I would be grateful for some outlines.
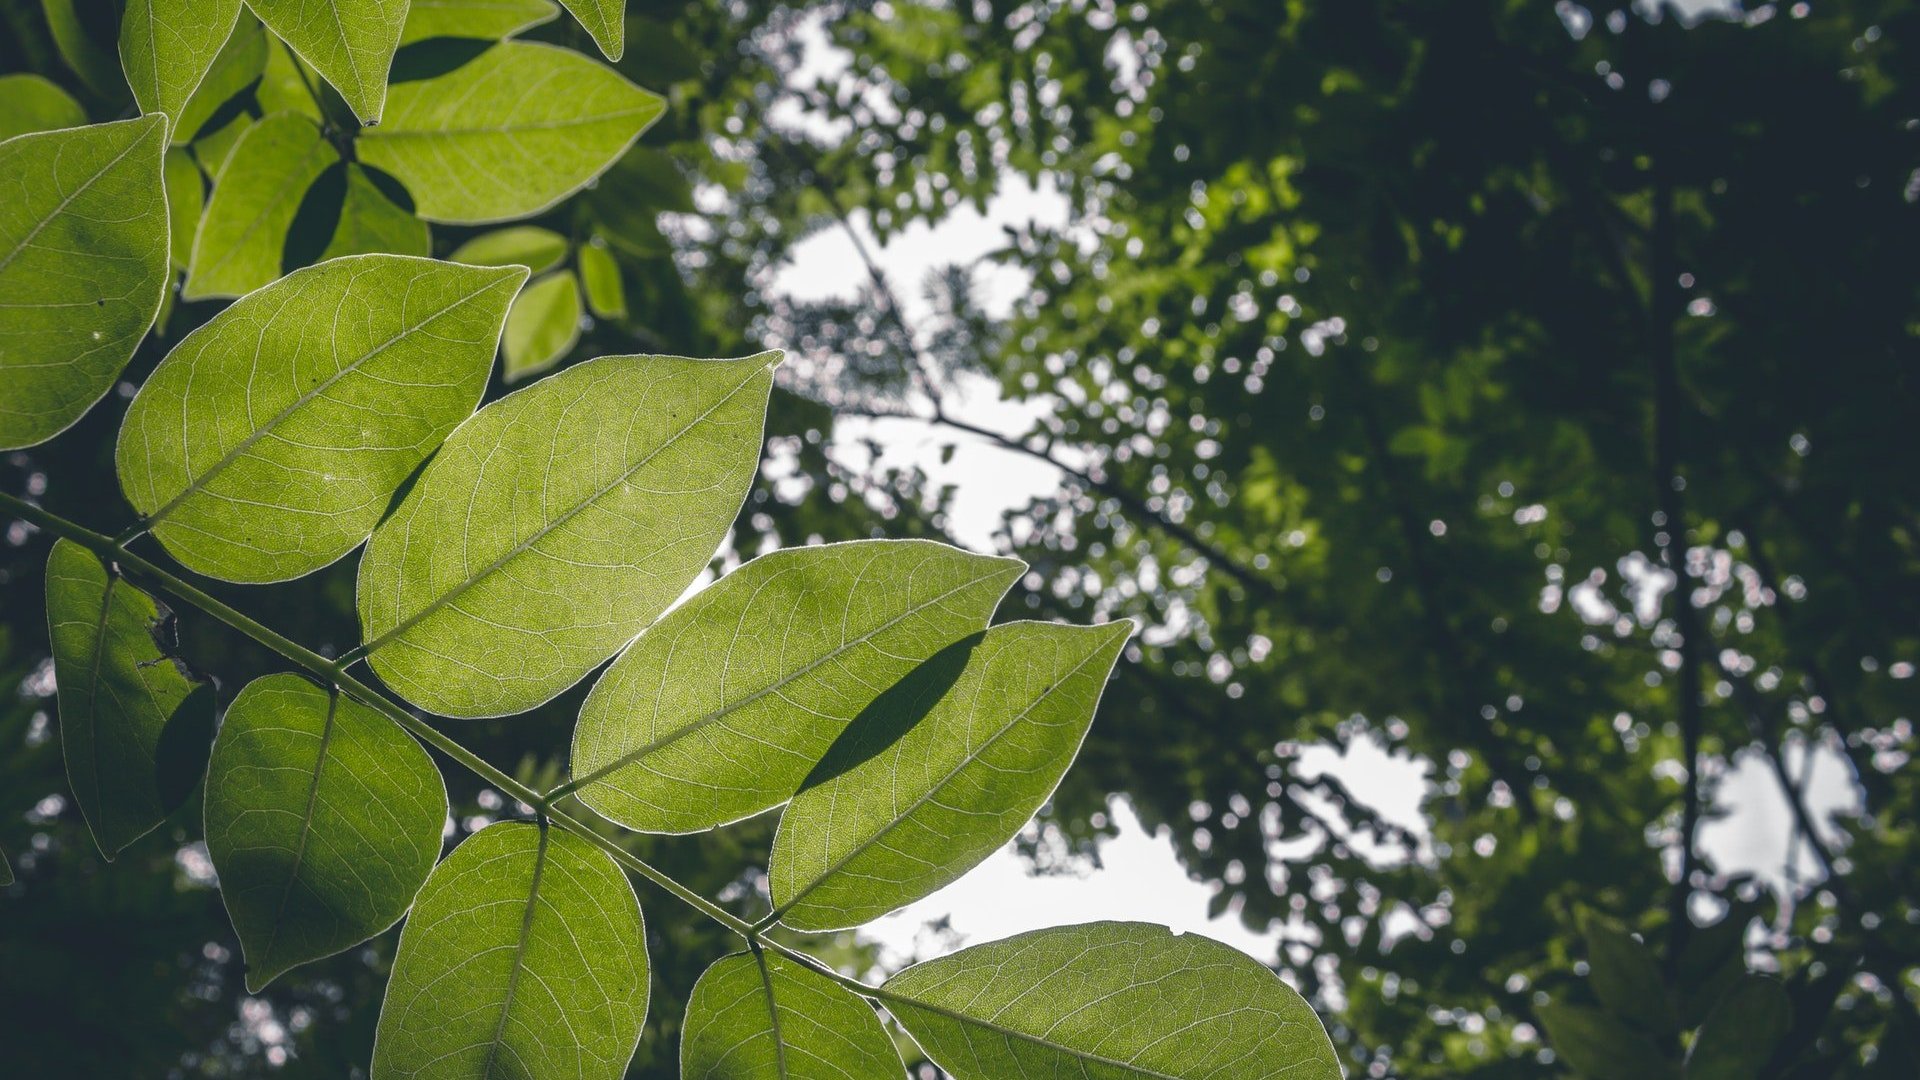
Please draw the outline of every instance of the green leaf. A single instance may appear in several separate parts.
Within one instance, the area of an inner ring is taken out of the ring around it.
[[[502,342],[504,379],[510,383],[549,369],[561,359],[579,339],[582,308],[578,284],[573,273],[562,271],[534,281],[518,299],[508,317]]]
[[[383,192],[361,165],[346,162],[343,201],[337,225],[321,259],[330,259],[352,255],[382,253],[425,257],[432,252],[429,226],[398,205]]]
[[[285,238],[308,188],[338,156],[317,126],[306,117],[281,112],[255,123],[242,134],[216,175],[213,191],[196,234],[182,298],[189,300],[241,296],[280,278]]]
[[[82,126],[87,120],[84,110],[67,92],[42,76],[31,74],[0,75],[0,142],[22,134]]]
[[[90,92],[104,99],[125,101],[125,85],[110,48],[112,39],[98,21],[83,16],[72,0],[41,0],[41,7],[57,51]]]
[[[254,993],[290,967],[342,951],[385,930],[402,916],[438,859],[448,804],[442,777],[423,748],[377,711],[291,674],[276,674],[250,682],[229,707],[213,747],[205,796],[205,841],[247,962],[246,985]]]
[[[1696,1035],[1687,1057],[1685,1072],[1688,1080],[1749,1080],[1762,1074],[1780,1040],[1788,1033],[1792,1024],[1792,1004],[1781,982],[1758,975],[1747,975],[1715,1005]]]
[[[550,230],[535,226],[514,226],[481,234],[463,244],[449,256],[452,261],[485,266],[524,265],[535,275],[558,265],[565,258],[568,246],[567,238]]]
[[[186,792],[163,773],[163,745],[170,727],[182,732],[211,725],[211,700],[161,648],[158,637],[168,613],[152,597],[110,572],[89,550],[62,539],[54,545],[47,567],[47,610],[58,691],[58,715],[67,770],[74,796],[100,849],[108,860],[159,824]]]
[[[197,87],[184,105],[172,128],[172,139],[175,145],[193,141],[212,132],[201,130],[237,96],[260,79],[267,59],[267,36],[257,20],[249,15],[239,18]]]
[[[775,954],[758,951],[724,956],[702,974],[689,997],[681,1045],[681,1080],[899,1080],[904,1070],[897,1051],[871,1004],[808,967]]]
[[[558,8],[547,0],[412,0],[401,38],[401,46],[437,37],[492,40],[508,38],[526,29],[551,21],[557,14]]]
[[[627,314],[624,286],[619,267],[611,251],[598,241],[581,246],[578,253],[578,267],[589,308],[595,316],[603,318],[624,318]]]
[[[589,32],[602,52],[609,60],[618,61],[624,53],[625,17],[626,0],[559,0]]]
[[[820,761],[780,821],[769,868],[775,911],[794,929],[822,931],[853,927],[915,901],[950,883],[1013,837],[1052,792],[1077,752],[1113,664],[1135,626],[1125,621],[1089,627],[1034,622],[1006,623],[945,648],[862,713]]]
[[[160,364],[130,406],[115,455],[124,492],[168,552],[192,570],[228,580],[263,583],[297,577],[335,561],[367,537],[406,478],[473,411],[484,390],[505,311],[525,274],[520,269],[477,268],[402,256],[365,255],[305,267],[233,304],[183,339]]]
[[[205,180],[198,166],[184,147],[168,147],[163,162],[169,219],[170,255],[175,268],[184,269],[191,255],[192,240],[203,212],[205,199]]]
[[[1539,1006],[1537,1011],[1546,1031],[1548,1042],[1558,1056],[1580,1074],[1593,1080],[1676,1080],[1682,1074],[1678,1063],[1666,1056],[1650,1038],[1604,1011],[1556,1002]]]
[[[1587,914],[1583,920],[1594,992],[1604,1006],[1614,1014],[1651,1033],[1667,1034],[1675,1031],[1675,1019],[1669,995],[1657,963],[1647,947],[1628,933],[1620,924],[1595,914]]]
[[[324,84],[292,53],[283,41],[263,31],[262,35],[266,42],[264,69],[254,93],[261,112],[268,115],[277,112],[294,112],[308,117],[318,123],[326,120],[316,96]]]
[[[0,849],[0,887],[12,885],[15,879],[13,871],[5,853],[4,849]]]
[[[1311,1006],[1263,964],[1225,945],[1197,935],[1178,935],[1153,924],[1107,922],[1042,930],[982,945],[910,967],[886,982],[878,997],[934,1061],[956,1080],[1004,1080],[1011,1077],[1082,1077],[1091,1080],[1339,1080],[1342,1074],[1335,1051]]]
[[[601,663],[674,602],[707,564],[740,508],[756,466],[777,351],[724,362],[653,356],[608,357],[576,365],[484,407],[451,436],[392,515],[375,532],[360,566],[358,603],[371,666],[402,697],[424,709],[450,716],[483,717],[521,712],[552,698]]]
[[[372,124],[381,120],[389,71],[407,15],[408,0],[332,0],[326,3],[311,3],[306,0],[248,0],[257,16],[302,59],[331,84],[363,123]]]
[[[0,176],[7,178],[8,196],[0,203],[0,360],[0,449],[22,448],[47,440],[71,425],[112,386],[157,314],[169,277],[167,212],[162,175],[165,118],[155,114],[133,120],[21,135],[0,144]]]
[[[255,125],[253,119],[244,113],[239,113],[223,124],[206,133],[192,143],[188,148],[206,176],[210,178],[217,176],[242,136]],[[191,260],[191,243],[194,237],[189,237],[189,263]]]
[[[605,171],[664,110],[663,100],[635,86],[609,68],[571,51],[543,44],[503,41],[446,75],[394,86],[385,124],[362,134],[357,144],[359,159],[398,177],[413,195],[421,217],[454,223],[484,223],[526,216],[552,206]]]
[[[169,116],[169,134],[235,28],[241,8],[240,0],[128,0],[122,16],[119,39],[120,60],[134,97],[143,112],[160,112]]]
[[[580,799],[598,813],[631,829],[685,833],[714,827],[763,811],[790,799],[842,731],[885,690],[941,649],[984,628],[1000,598],[1025,567],[1017,560],[979,556],[937,543],[916,540],[855,542],[778,551],[753,560],[699,593],[636,639],[604,674],[583,706],[574,739],[573,767]]]
[[[464,841],[433,873],[420,893],[402,934],[378,1024],[372,1064],[372,1080],[490,1080],[497,1076],[523,1080],[618,1080],[637,1046],[648,999],[649,975],[641,913],[631,886],[611,858],[569,833],[519,822],[488,827]]]

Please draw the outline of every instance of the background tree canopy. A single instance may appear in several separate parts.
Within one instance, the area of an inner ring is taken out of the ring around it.
[[[412,86],[459,76],[488,34],[594,52],[596,35],[541,0],[492,6],[489,26],[415,2],[383,99],[363,85],[338,96],[247,13],[175,126],[169,163],[199,192],[240,154],[267,155],[297,196],[254,196],[284,242],[203,226],[180,292],[110,398],[53,443],[6,455],[0,484],[90,525],[123,520],[111,448],[133,386],[224,298],[342,250],[413,252],[535,272],[512,314],[490,399],[521,375],[616,351],[724,355],[788,348],[769,419],[769,455],[723,561],[812,540],[974,533],[938,470],[859,450],[880,417],[1045,478],[1050,492],[1006,513],[995,546],[1033,565],[1007,606],[1043,619],[1140,621],[1084,754],[1025,843],[1043,864],[1091,856],[1120,793],[1241,920],[1282,933],[1281,967],[1326,1017],[1352,1076],[1676,1075],[1691,1044],[1694,1076],[1910,1076],[1920,1055],[1920,793],[1910,761],[1920,647],[1920,11],[1898,0],[1633,8],[1478,0],[628,2],[619,72],[666,99],[662,118],[596,182],[502,234],[483,180],[432,200],[388,134],[423,122]],[[42,606],[45,545],[16,521],[0,546],[0,787],[0,841],[19,880],[0,890],[0,1054],[22,1075],[364,1075],[396,933],[248,993],[204,849],[198,796],[109,867],[65,793]],[[0,5],[0,135],[135,115],[114,0]],[[777,280],[799,246],[839,231],[859,254],[1032,186],[1058,194],[1062,220],[1009,226],[991,253],[903,283],[872,262],[855,295],[807,301]],[[725,941],[683,908],[647,908],[656,1001],[632,1076],[676,1076],[679,1007]],[[638,839],[634,851],[745,913],[763,891],[770,820],[693,839]],[[352,566],[339,564],[265,594],[208,588],[309,643],[357,641]],[[1301,753],[1367,741],[1431,768],[1420,823],[1387,817]],[[1784,796],[1787,862],[1758,876],[1701,851],[1741,774]],[[524,717],[466,728],[493,759],[538,744],[516,773],[538,789],[558,780],[583,687]],[[182,626],[184,655],[219,671],[221,703],[276,663],[261,647],[204,622]],[[462,832],[517,812],[495,792],[448,774]],[[1777,1033],[1750,1054],[1702,1049],[1739,1031]],[[211,202],[170,208],[188,223],[243,195],[211,183]],[[984,419],[979,401],[998,396],[1032,425]],[[1821,761],[1846,780],[1808,798]]]

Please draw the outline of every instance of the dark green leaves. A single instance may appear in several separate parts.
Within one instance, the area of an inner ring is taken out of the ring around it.
[[[670,605],[706,566],[738,510],[758,461],[765,407],[779,353],[732,360],[639,356],[601,358],[571,368],[487,406],[453,433],[394,512],[375,532],[360,567],[359,608],[371,666],[397,693],[424,709],[451,716],[478,717],[518,713],[546,701],[605,660]]]
[[[899,1080],[903,1070],[897,1053],[871,1004],[817,972],[776,954],[760,951],[730,955],[715,962],[700,978],[689,997],[681,1044],[681,1080]]]
[[[1791,1026],[1793,1009],[1783,984],[1771,978],[1751,975],[1745,977],[1716,1002],[1694,1039],[1687,1056],[1685,1072],[1689,1080],[1746,1080],[1758,1076]]]
[[[35,445],[67,428],[110,388],[157,314],[169,276],[167,207],[161,182],[166,118],[156,114],[134,120],[22,135],[0,144],[0,172],[8,193],[0,201],[0,369],[0,450]]]
[[[263,22],[332,85],[364,124],[381,121],[389,70],[407,16],[408,0],[331,0],[325,3],[311,3],[304,0],[249,0],[249,5]]]
[[[769,869],[773,902],[782,922],[799,930],[822,931],[857,926],[947,885],[1014,836],[1052,792],[1080,746],[1109,672],[1134,625],[1121,621],[1089,628],[1042,623],[1006,623],[949,647],[867,708],[819,763],[781,820]]]
[[[193,246],[183,298],[190,300],[244,295],[279,278],[286,236],[306,191],[338,156],[312,120],[295,114],[278,113],[248,127],[220,167]]]
[[[349,948],[391,926],[405,912],[439,855],[448,802],[440,775],[423,749],[378,712],[292,675],[272,675],[247,685],[229,708],[213,748],[205,794],[206,840],[228,910],[247,957],[247,987],[255,992],[290,967]]]
[[[87,122],[85,112],[73,98],[55,84],[39,75],[27,74],[0,75],[0,140],[9,139],[17,135],[83,125]]]
[[[68,775],[77,802],[101,850],[109,859],[158,824],[185,796],[194,779],[192,768],[168,768],[178,759],[192,760],[192,738],[211,731],[211,694],[194,692],[198,685],[159,645],[166,613],[152,597],[112,574],[90,551],[64,539],[55,544],[47,568],[47,611],[58,689],[59,721]],[[169,754],[168,742],[180,745],[180,754]]]
[[[240,0],[129,0],[123,13],[119,39],[120,58],[136,102],[143,111],[165,113],[171,130],[233,31],[240,12]]]
[[[602,677],[584,705],[575,734],[573,766],[582,802],[612,820],[645,831],[684,832],[710,828],[765,810],[789,799],[846,726],[916,665],[962,637],[984,628],[999,599],[1024,567],[1019,561],[981,556],[926,541],[867,541],[773,552],[746,564],[673,611],[634,642]]]
[[[507,305],[525,276],[518,268],[488,269],[385,254],[336,260],[299,271],[238,301],[187,337],[168,355],[137,397],[122,429],[117,458],[123,490],[163,544],[187,567],[228,580],[259,582],[293,578],[330,563],[367,538],[405,477],[474,409],[484,388]]]
[[[357,144],[359,159],[398,177],[413,195],[419,215],[434,222],[479,223],[526,216],[551,206],[602,173],[663,112],[663,100],[629,83],[613,70],[573,52],[546,45],[505,41],[445,75],[393,86],[384,123],[363,133]]]
[[[1680,1076],[1680,1065],[1666,1056],[1650,1037],[1605,1011],[1557,1002],[1539,1006],[1538,1012],[1554,1051],[1570,1066],[1591,1080],[1661,1080]]]
[[[909,968],[885,983],[880,999],[934,1061],[957,1080],[1005,1080],[1010,1077],[1078,1076],[1099,1080],[1338,1080],[1342,1070],[1311,1006],[1262,964],[1219,942],[1139,923],[1098,923],[1039,931],[971,948]]]
[[[1674,1030],[1675,1020],[1668,992],[1658,966],[1649,949],[1615,921],[1589,913],[1583,920],[1593,989],[1603,1004],[1614,1014],[1651,1033],[1666,1034]]]
[[[636,1048],[647,1004],[649,980],[641,913],[631,887],[612,860],[577,836],[547,828],[513,822],[492,826],[468,838],[431,874],[403,931],[379,1022],[372,1066],[373,1080],[490,1080],[499,1076],[526,1080],[616,1080]]]

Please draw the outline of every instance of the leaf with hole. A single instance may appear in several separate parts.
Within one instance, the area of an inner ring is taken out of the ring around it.
[[[362,166],[350,162],[344,164],[344,195],[335,229],[322,256],[323,260],[353,255],[383,253],[426,257],[432,252],[429,226],[393,201]]]
[[[279,112],[248,127],[222,163],[196,233],[182,297],[188,300],[241,296],[280,278],[286,237],[307,190],[338,157],[310,118]]]
[[[408,0],[330,0],[326,3],[310,3],[305,0],[248,0],[259,19],[341,94],[342,98],[363,123],[372,124],[381,120],[389,71],[407,16]]]
[[[482,223],[527,216],[549,207],[590,182],[614,162],[663,111],[664,102],[606,67],[575,52],[543,44],[507,40],[444,75],[393,86],[385,122],[357,139],[358,159],[398,177],[414,197],[419,215],[433,222]]]
[[[985,627],[1000,599],[1025,567],[1018,560],[981,556],[929,541],[877,540],[783,550],[753,560],[692,597],[635,640],[600,679],[583,706],[574,737],[572,767],[581,801],[608,819],[642,831],[686,832],[712,828],[771,808],[789,799],[849,724],[930,656]]]
[[[42,443],[70,426],[110,389],[157,315],[170,276],[167,210],[163,186],[164,117],[154,114],[133,120],[22,135],[0,143],[0,177],[6,177],[7,197],[0,200],[0,370],[0,450]]]
[[[487,828],[466,839],[433,873],[419,894],[402,934],[376,1031],[372,1080],[485,1080],[508,1076],[526,1080],[617,1080],[637,1047],[648,999],[649,974],[640,908],[626,877],[606,855],[570,833],[523,823],[502,823]]]
[[[1343,1075],[1333,1047],[1311,1006],[1265,965],[1222,943],[1148,924],[1107,922],[1045,929],[974,947],[908,968],[886,982],[877,996],[934,1062],[956,1080],[1003,1080],[1010,1077],[1082,1077],[1094,1080],[1338,1080]]]
[[[876,699],[826,752],[781,819],[768,870],[775,909],[783,923],[798,930],[824,931],[856,926],[930,894],[959,877],[1014,836],[1052,792],[1079,749],[1112,666],[1134,626],[1126,621],[1087,627],[1031,622],[1005,623],[946,647]]]
[[[88,122],[84,110],[69,94],[54,83],[38,75],[21,73],[0,75],[0,142],[22,134],[81,126]]]
[[[702,973],[689,996],[681,1039],[681,1080],[899,1080],[904,1070],[897,1051],[872,1006],[854,993],[803,965],[774,953],[760,952],[726,955]]]
[[[401,38],[401,46],[435,38],[479,39],[492,41],[511,37],[526,29],[548,22],[556,17],[558,8],[547,0],[411,0]]]
[[[248,991],[257,992],[290,967],[343,951],[385,930],[403,915],[438,858],[448,805],[442,777],[422,747],[372,708],[287,673],[257,679],[244,688],[227,711],[213,747],[205,797],[205,838],[226,906],[244,950]]]
[[[122,67],[140,110],[168,115],[169,134],[235,28],[241,10],[240,0],[128,0],[120,24],[119,51]]]
[[[58,695],[58,719],[67,771],[74,796],[102,853],[109,859],[158,825],[183,799],[193,784],[169,773],[169,741],[184,742],[181,734],[211,730],[211,695],[159,646],[168,612],[150,596],[113,573],[89,550],[63,539],[55,544],[46,569],[47,608]],[[180,747],[187,759],[193,748]]]
[[[762,428],[778,352],[729,361],[646,356],[609,357],[582,363],[491,403],[455,431],[370,542],[360,565],[358,602],[370,666],[398,694],[423,709],[449,716],[482,717],[523,712],[553,697],[598,666],[674,602],[706,566],[741,506],[758,462]]]
[[[566,238],[551,230],[535,226],[513,226],[484,233],[465,242],[449,256],[452,261],[485,266],[524,265],[535,275],[556,266],[566,257],[568,245]]]
[[[560,361],[580,338],[582,307],[577,280],[574,274],[563,271],[535,280],[520,296],[509,315],[502,342],[504,380],[511,383],[545,371]]]

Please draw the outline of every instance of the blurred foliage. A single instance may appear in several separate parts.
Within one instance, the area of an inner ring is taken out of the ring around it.
[[[1324,1010],[1355,1076],[1603,1075],[1555,1011],[1624,1024],[1670,1066],[1749,970],[1777,978],[1792,1017],[1769,1057],[1744,1076],[1910,1076],[1920,1053],[1920,845],[1912,725],[1920,650],[1920,274],[1920,12],[1898,0],[1815,0],[1683,17],[1679,9],[1484,0],[1211,0],[1207,2],[630,0],[624,74],[669,98],[668,115],[595,187],[532,220],[580,244],[599,236],[625,284],[626,314],[593,320],[568,358],[646,350],[725,356],[773,345],[795,350],[769,424],[769,456],[728,558],[816,538],[947,534],[955,492],[932,472],[854,454],[874,415],[905,416],[963,454],[1060,475],[1060,492],[1009,512],[998,541],[1034,564],[1020,601],[1038,618],[1136,617],[1146,626],[1031,851],[1050,863],[1096,857],[1115,793],[1172,836],[1190,874],[1215,886],[1215,908],[1283,935],[1282,967]],[[18,875],[0,915],[0,1045],[21,1075],[337,1076],[363,1068],[393,933],[245,998],[235,946],[197,850],[198,802],[108,867],[63,793],[39,600],[44,542],[17,530],[0,547],[0,677],[21,687],[0,712],[0,835]],[[870,272],[836,300],[798,300],[775,285],[798,246],[839,236],[870,260],[889,239],[990,207],[1016,184],[1058,193],[1066,221],[1009,226],[987,258],[904,283]],[[1809,747],[1847,764],[1863,808],[1830,824],[1791,814],[1793,864],[1760,879],[1714,865],[1696,844],[1737,766],[1799,794]],[[91,526],[124,521],[109,454],[122,396],[46,447],[8,457],[0,482]],[[633,1075],[673,1076],[678,1005],[724,940],[643,887],[659,997]],[[771,829],[761,820],[692,841],[645,840],[647,858],[745,912],[764,883],[714,875],[762,858]],[[223,587],[221,595],[309,644],[352,639],[350,562],[261,597]],[[1422,821],[1383,816],[1306,751],[1361,744],[1430,770]],[[37,3],[5,3],[0,69],[45,74],[107,120],[125,104],[60,57]],[[482,753],[550,746],[524,773],[559,769],[577,692],[522,718],[462,725]],[[274,659],[204,620],[184,620],[184,653],[221,671],[223,701]],[[1029,432],[979,424],[966,407],[986,385],[1040,417]],[[1671,1017],[1622,1010],[1621,979],[1660,986]],[[454,789],[457,818],[513,813],[488,792]],[[563,19],[525,36],[590,47]],[[1010,306],[988,303],[986,282],[1026,282]],[[118,25],[110,0],[58,6]],[[169,340],[216,309],[179,305]],[[480,230],[435,228],[438,255]],[[134,359],[132,385],[156,363],[164,342]]]

